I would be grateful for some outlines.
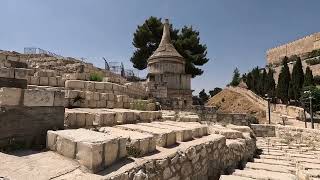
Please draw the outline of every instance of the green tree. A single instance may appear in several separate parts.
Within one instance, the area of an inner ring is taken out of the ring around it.
[[[261,75],[261,78],[259,86],[260,86],[260,90],[261,96],[265,96],[265,93],[266,95],[268,89],[267,78],[267,73],[265,68],[264,68]]]
[[[313,111],[320,111],[320,89],[314,86],[306,86],[308,87],[303,87],[303,92],[305,92],[301,94],[301,99],[305,105],[305,109],[306,107],[307,111],[310,111],[310,100],[309,98],[310,94],[306,92],[308,91],[312,92],[311,93],[313,106]]]
[[[291,82],[292,93],[290,98],[296,101],[300,99],[302,89],[304,81],[304,74],[300,57],[297,56],[296,58],[295,56],[296,62],[293,67],[291,79],[292,84]]]
[[[205,44],[201,44],[198,31],[194,30],[192,26],[189,27],[185,26],[180,30],[178,29],[173,29],[172,25],[170,25],[170,33],[173,45],[180,54],[185,58],[186,62],[186,73],[190,74],[194,77],[202,74],[204,72],[198,67],[203,65],[209,61],[207,57],[207,48]],[[143,71],[147,66],[147,60],[157,48],[161,40],[162,35],[163,25],[161,22],[161,18],[158,18],[151,16],[141,25],[138,26],[134,35],[133,40],[133,44],[136,49],[133,54],[130,60],[133,64],[133,67]]]
[[[249,90],[252,90],[253,88],[253,83],[252,74],[253,73],[249,72],[246,77],[246,84]]]
[[[202,103],[203,104],[204,104],[208,101],[209,97],[205,91],[205,89],[203,89],[203,90],[199,92],[199,98],[201,99]]]
[[[215,95],[222,91],[222,89],[218,87],[214,88],[214,90],[211,90],[209,91],[210,97],[216,96]]]
[[[307,66],[304,80],[304,82],[303,86],[307,87],[308,86],[313,86],[314,84],[313,74],[311,69],[308,67]]]
[[[260,71],[258,66],[256,67],[252,70],[252,88],[253,92],[255,92],[257,94],[261,94],[260,91]]]
[[[241,79],[240,78],[240,73],[238,69],[239,68],[235,68],[233,72],[232,82],[231,80],[230,84],[231,86],[235,86],[239,85]]]
[[[283,103],[287,104],[289,99],[288,94],[290,79],[290,73],[288,65],[287,66],[288,59],[289,58],[285,57],[282,62],[282,66],[281,71],[279,75],[277,89],[277,97],[281,99],[282,103]]]
[[[275,81],[273,76],[274,72],[274,70],[270,68],[268,71],[266,85],[267,83],[266,93],[267,93],[269,97],[274,98],[275,94]]]

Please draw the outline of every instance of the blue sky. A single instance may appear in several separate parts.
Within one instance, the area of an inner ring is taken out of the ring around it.
[[[1,19],[0,34],[0,49],[22,52],[24,47],[34,46],[51,51],[64,56],[85,57],[90,59],[95,65],[103,67],[103,63],[98,57],[105,57],[113,61],[123,61],[126,67],[131,68],[130,58],[134,49],[132,42],[133,34],[138,25],[143,23],[150,15],[165,18],[169,18],[174,27],[179,28],[185,25],[191,25],[200,31],[201,42],[207,44],[210,61],[203,66],[204,74],[192,80],[192,88],[198,91],[204,88],[208,90],[218,86],[223,87],[230,81],[233,69],[237,66],[241,72],[246,72],[251,68],[258,65],[263,67],[266,63],[265,53],[267,49],[275,46],[315,32],[320,31],[320,10],[320,0],[271,0],[267,1],[255,0],[200,0],[196,1],[186,0],[86,0],[0,0],[0,15]]]

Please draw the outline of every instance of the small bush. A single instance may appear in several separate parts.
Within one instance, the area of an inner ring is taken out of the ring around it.
[[[309,65],[313,65],[320,64],[320,59],[308,59],[310,60],[306,60],[306,63]]]
[[[133,146],[127,146],[126,148],[128,155],[136,158],[141,156],[141,150],[138,149]]]
[[[90,81],[96,81],[100,82],[104,79],[103,78],[100,74],[96,73],[94,73],[90,75]]]

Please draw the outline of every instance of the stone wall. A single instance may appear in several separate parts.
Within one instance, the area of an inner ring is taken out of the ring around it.
[[[292,142],[308,144],[309,146],[318,147],[319,147],[320,135],[320,130],[315,129],[299,128],[291,126],[271,125],[266,125],[259,124],[255,125],[250,125],[257,137],[278,137],[285,140],[287,143]]]
[[[306,53],[316,49],[320,49],[320,33],[318,32],[294,41],[277,47],[268,50],[267,53],[267,60],[268,64],[277,64],[281,63],[281,59],[285,56],[290,57],[288,56],[297,55],[302,55]]]
[[[188,142],[182,145],[182,147],[177,148],[168,153],[163,153],[146,158],[141,162],[136,162],[134,166],[127,169],[122,167],[123,170],[119,173],[112,173],[107,175],[106,179],[120,180],[124,179],[133,180],[155,179],[164,180],[175,180],[182,179],[186,180],[197,179],[219,179],[219,175],[230,173],[233,169],[242,165],[248,160],[251,160],[256,149],[255,144],[255,139],[247,136],[243,139],[231,140],[219,135],[210,135],[203,138]]]
[[[245,126],[249,126],[252,123],[257,123],[254,117],[249,115],[250,114],[234,113],[223,113],[217,112],[217,109],[213,106],[192,106],[188,111],[198,114],[200,121],[205,121],[212,122],[225,125],[230,124]]]
[[[0,112],[0,148],[13,145],[14,146],[18,145],[23,147],[38,146],[45,147],[46,138],[46,134],[47,130],[54,129],[63,129],[64,119],[64,107],[52,107],[48,106],[36,107],[10,106],[0,107],[1,111]]]

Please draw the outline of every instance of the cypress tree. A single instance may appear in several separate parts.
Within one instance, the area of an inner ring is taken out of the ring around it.
[[[267,86],[266,84],[267,88],[266,92],[268,95],[268,96],[273,98],[275,95],[275,81],[273,75],[274,72],[273,69],[270,68],[268,71],[267,78],[267,83],[266,81]]]
[[[277,93],[277,97],[281,99],[282,103],[288,104],[287,103],[289,99],[288,94],[290,79],[290,73],[289,68],[287,64],[288,60],[288,57],[285,57],[282,62],[282,66],[281,71],[278,78]]]
[[[253,92],[257,93],[255,94],[260,94],[260,85],[259,87],[260,76],[259,67],[257,67],[253,69],[252,72],[252,83],[253,89],[252,87]]]
[[[291,81],[292,81],[291,85],[292,90],[291,99],[295,100],[296,101],[300,99],[301,93],[304,81],[304,74],[300,57],[294,57],[296,58],[296,62],[293,67],[292,73],[292,77]]]
[[[253,89],[253,85],[251,84],[253,84],[252,80],[253,82],[252,78],[252,74],[250,71],[247,75],[246,82],[246,84],[249,90],[252,90]]]
[[[303,84],[305,87],[310,86],[314,86],[314,81],[312,71],[308,66],[306,69],[306,71],[304,80],[304,84]]]
[[[233,72],[232,82],[231,80],[230,84],[231,86],[235,86],[239,85],[241,79],[240,78],[240,73],[238,69],[239,68],[235,68]]]
[[[262,73],[260,82],[261,94],[263,96],[267,93],[268,89],[267,77],[267,73],[265,68],[264,68]]]

